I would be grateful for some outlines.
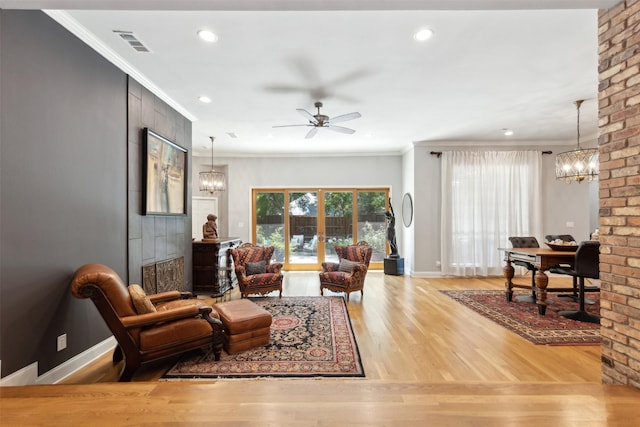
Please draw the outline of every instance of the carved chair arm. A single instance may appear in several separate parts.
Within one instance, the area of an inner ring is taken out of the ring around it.
[[[240,278],[246,279],[246,271],[244,265],[236,265],[235,268],[236,275],[239,280],[240,280]]]
[[[353,266],[351,276],[353,281],[358,283],[361,281],[363,281],[365,276],[368,269],[366,265],[364,264],[357,264]]]
[[[327,262],[323,262],[322,265],[323,272],[326,272],[337,271],[339,267],[339,264],[337,263]]]
[[[271,263],[267,266],[266,271],[268,273],[280,273],[282,268],[283,268],[283,264],[281,263]]]
[[[361,271],[364,273],[366,273],[368,269],[366,265],[363,263],[357,263],[359,264],[355,264],[352,268],[352,274],[356,272]]]

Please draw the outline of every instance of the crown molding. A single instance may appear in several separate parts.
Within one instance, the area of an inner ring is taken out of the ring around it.
[[[197,117],[173,99],[160,88],[115,52],[99,40],[96,36],[77,21],[66,12],[61,10],[43,10],[43,12],[53,19],[126,74],[130,76],[161,99],[178,112],[191,121],[197,121]]]

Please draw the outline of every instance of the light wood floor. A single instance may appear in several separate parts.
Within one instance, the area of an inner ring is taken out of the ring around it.
[[[385,425],[456,426],[575,426],[640,426],[640,390],[618,386],[605,386],[600,383],[600,346],[536,346],[437,292],[442,289],[503,289],[503,279],[420,279],[385,275],[377,270],[367,274],[364,298],[354,292],[348,305],[367,378],[349,379],[240,379],[205,381],[157,381],[174,360],[142,368],[129,384],[115,383],[120,366],[112,366],[109,354],[67,379],[62,385],[0,388],[0,425],[193,425],[218,423],[231,426],[381,426]],[[284,295],[319,295],[317,273],[285,272]],[[553,277],[553,284],[570,282]],[[228,297],[240,298],[235,289]]]

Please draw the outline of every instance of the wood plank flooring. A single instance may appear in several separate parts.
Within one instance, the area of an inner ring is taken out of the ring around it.
[[[0,388],[0,425],[191,425],[206,424],[254,426],[381,426],[385,425],[532,426],[544,423],[550,426],[640,426],[640,390],[617,386],[605,386],[600,383],[600,346],[536,346],[441,294],[439,289],[503,289],[503,278],[453,279],[426,279],[384,275],[381,271],[370,271],[367,276],[364,297],[352,293],[348,307],[366,373],[364,379],[246,379],[201,381],[157,381],[174,360],[144,367],[129,384],[115,383],[120,367],[111,365],[109,354],[57,385]],[[284,295],[319,295],[317,272],[285,272]],[[553,276],[552,281],[570,286],[570,281]],[[227,298],[240,298],[236,288]]]

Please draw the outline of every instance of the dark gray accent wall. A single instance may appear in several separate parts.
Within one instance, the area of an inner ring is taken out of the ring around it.
[[[83,264],[93,262],[106,264],[125,277],[127,270],[127,76],[42,12],[0,10],[0,97],[1,113],[0,146],[0,356],[3,377],[37,361],[40,375],[110,336],[105,324],[90,301],[74,299],[69,292],[69,282],[74,271]],[[60,352],[56,350],[57,335],[67,333],[68,348]]]
[[[142,266],[179,257],[184,257],[184,277],[186,290],[192,290],[191,209],[191,172],[192,125],[190,121],[169,106],[163,101],[130,77],[128,88],[128,161],[129,174],[128,187],[129,206],[128,210],[129,282],[142,284]],[[185,175],[187,179],[187,215],[173,216],[151,215],[142,216],[143,154],[143,130],[147,127],[188,150],[188,169]]]

